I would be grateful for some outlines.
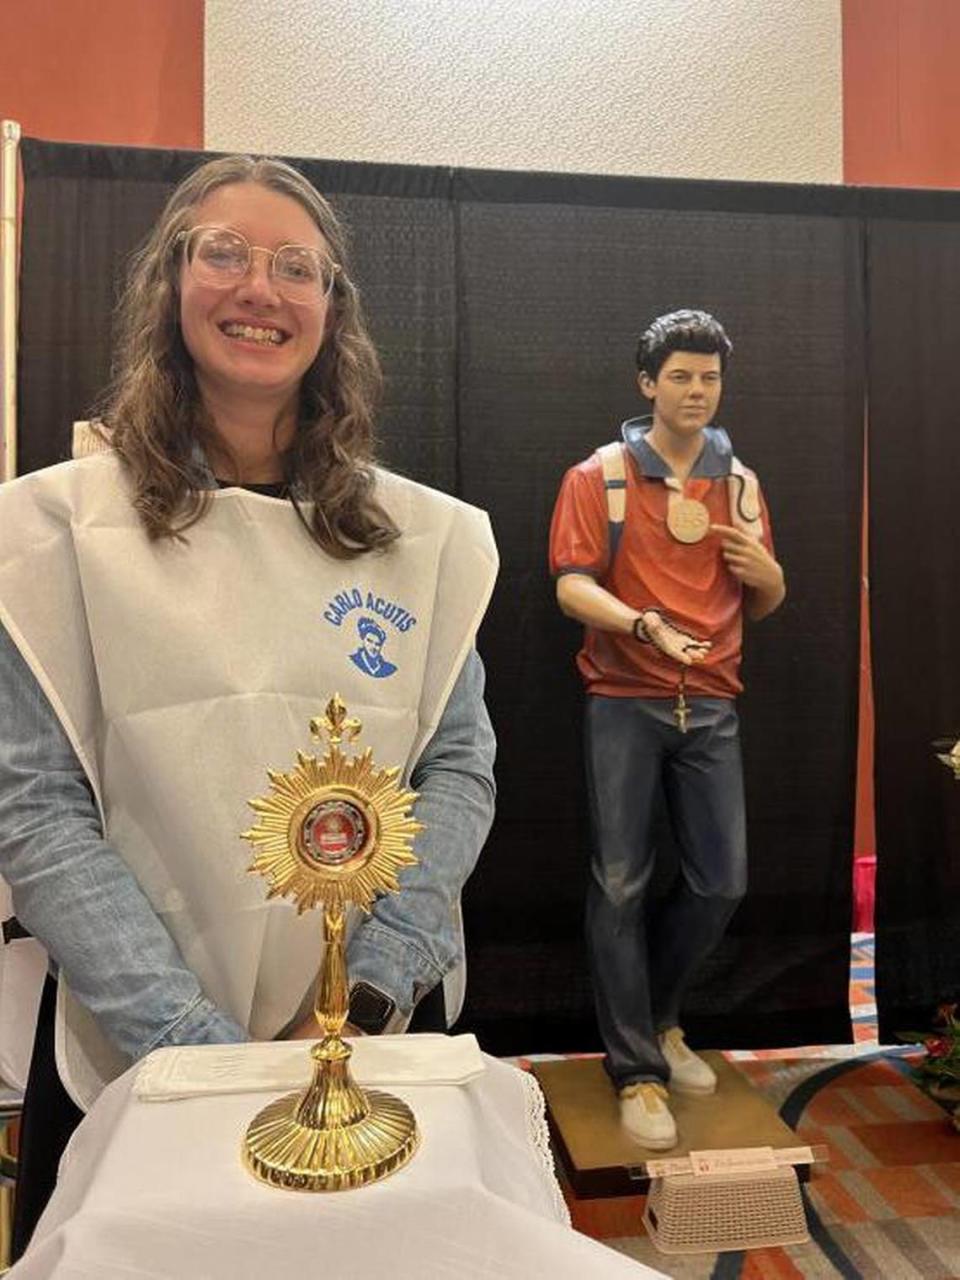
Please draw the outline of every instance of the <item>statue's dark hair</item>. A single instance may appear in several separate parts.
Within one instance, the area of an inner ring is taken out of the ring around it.
[[[724,370],[733,347],[722,326],[712,315],[700,310],[679,310],[659,317],[653,321],[640,337],[637,348],[637,368],[655,382],[664,363],[673,352],[680,351],[720,355],[721,370]]]

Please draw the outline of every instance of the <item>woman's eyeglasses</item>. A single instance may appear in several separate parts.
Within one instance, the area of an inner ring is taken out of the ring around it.
[[[316,305],[324,301],[330,294],[340,267],[321,251],[304,245],[284,244],[273,250],[250,244],[240,232],[217,226],[198,226],[180,233],[177,239],[184,241],[186,261],[191,274],[199,283],[216,288],[230,288],[243,280],[251,269],[253,254],[259,252],[267,254],[270,260],[269,275],[274,287],[289,302],[301,305]]]

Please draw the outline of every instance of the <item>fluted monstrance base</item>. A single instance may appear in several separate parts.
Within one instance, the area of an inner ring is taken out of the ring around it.
[[[333,1191],[361,1187],[382,1179],[406,1164],[418,1147],[419,1135],[412,1111],[402,1100],[379,1090],[363,1090],[370,1112],[358,1121],[333,1128],[312,1128],[296,1118],[304,1100],[303,1092],[292,1093],[274,1101],[258,1113],[247,1130],[243,1146],[244,1163],[259,1180],[284,1189],[308,1191]]]

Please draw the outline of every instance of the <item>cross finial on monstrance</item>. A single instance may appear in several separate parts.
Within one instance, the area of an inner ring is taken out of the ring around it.
[[[358,718],[348,716],[346,707],[338,694],[334,694],[328,703],[323,716],[314,717],[310,722],[310,733],[314,739],[322,741],[322,735],[326,735],[331,745],[338,746],[345,735],[352,742],[362,731],[362,723]]]

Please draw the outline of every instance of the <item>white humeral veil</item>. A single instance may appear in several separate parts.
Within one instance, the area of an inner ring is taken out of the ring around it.
[[[263,882],[247,872],[250,850],[238,837],[253,821],[246,800],[267,790],[266,768],[292,768],[297,750],[321,751],[309,738],[308,725],[335,691],[364,723],[362,740],[380,765],[402,764],[405,778],[434,731],[493,591],[497,556],[487,516],[476,508],[389,473],[377,472],[377,495],[403,533],[390,549],[344,561],[330,558],[309,538],[290,503],[234,488],[213,492],[210,510],[180,541],[149,542],[131,505],[126,477],[115,454],[102,453],[14,480],[0,489],[0,619],[37,677],[84,767],[99,805],[106,838],[121,852],[209,996],[260,1040],[275,1036],[294,1016],[317,972],[320,930],[315,912],[299,918],[287,903],[266,902]],[[69,1092],[84,1108],[127,1064],[61,981],[57,1031],[57,1066]],[[371,619],[384,633],[378,677],[361,651],[360,619]]]

